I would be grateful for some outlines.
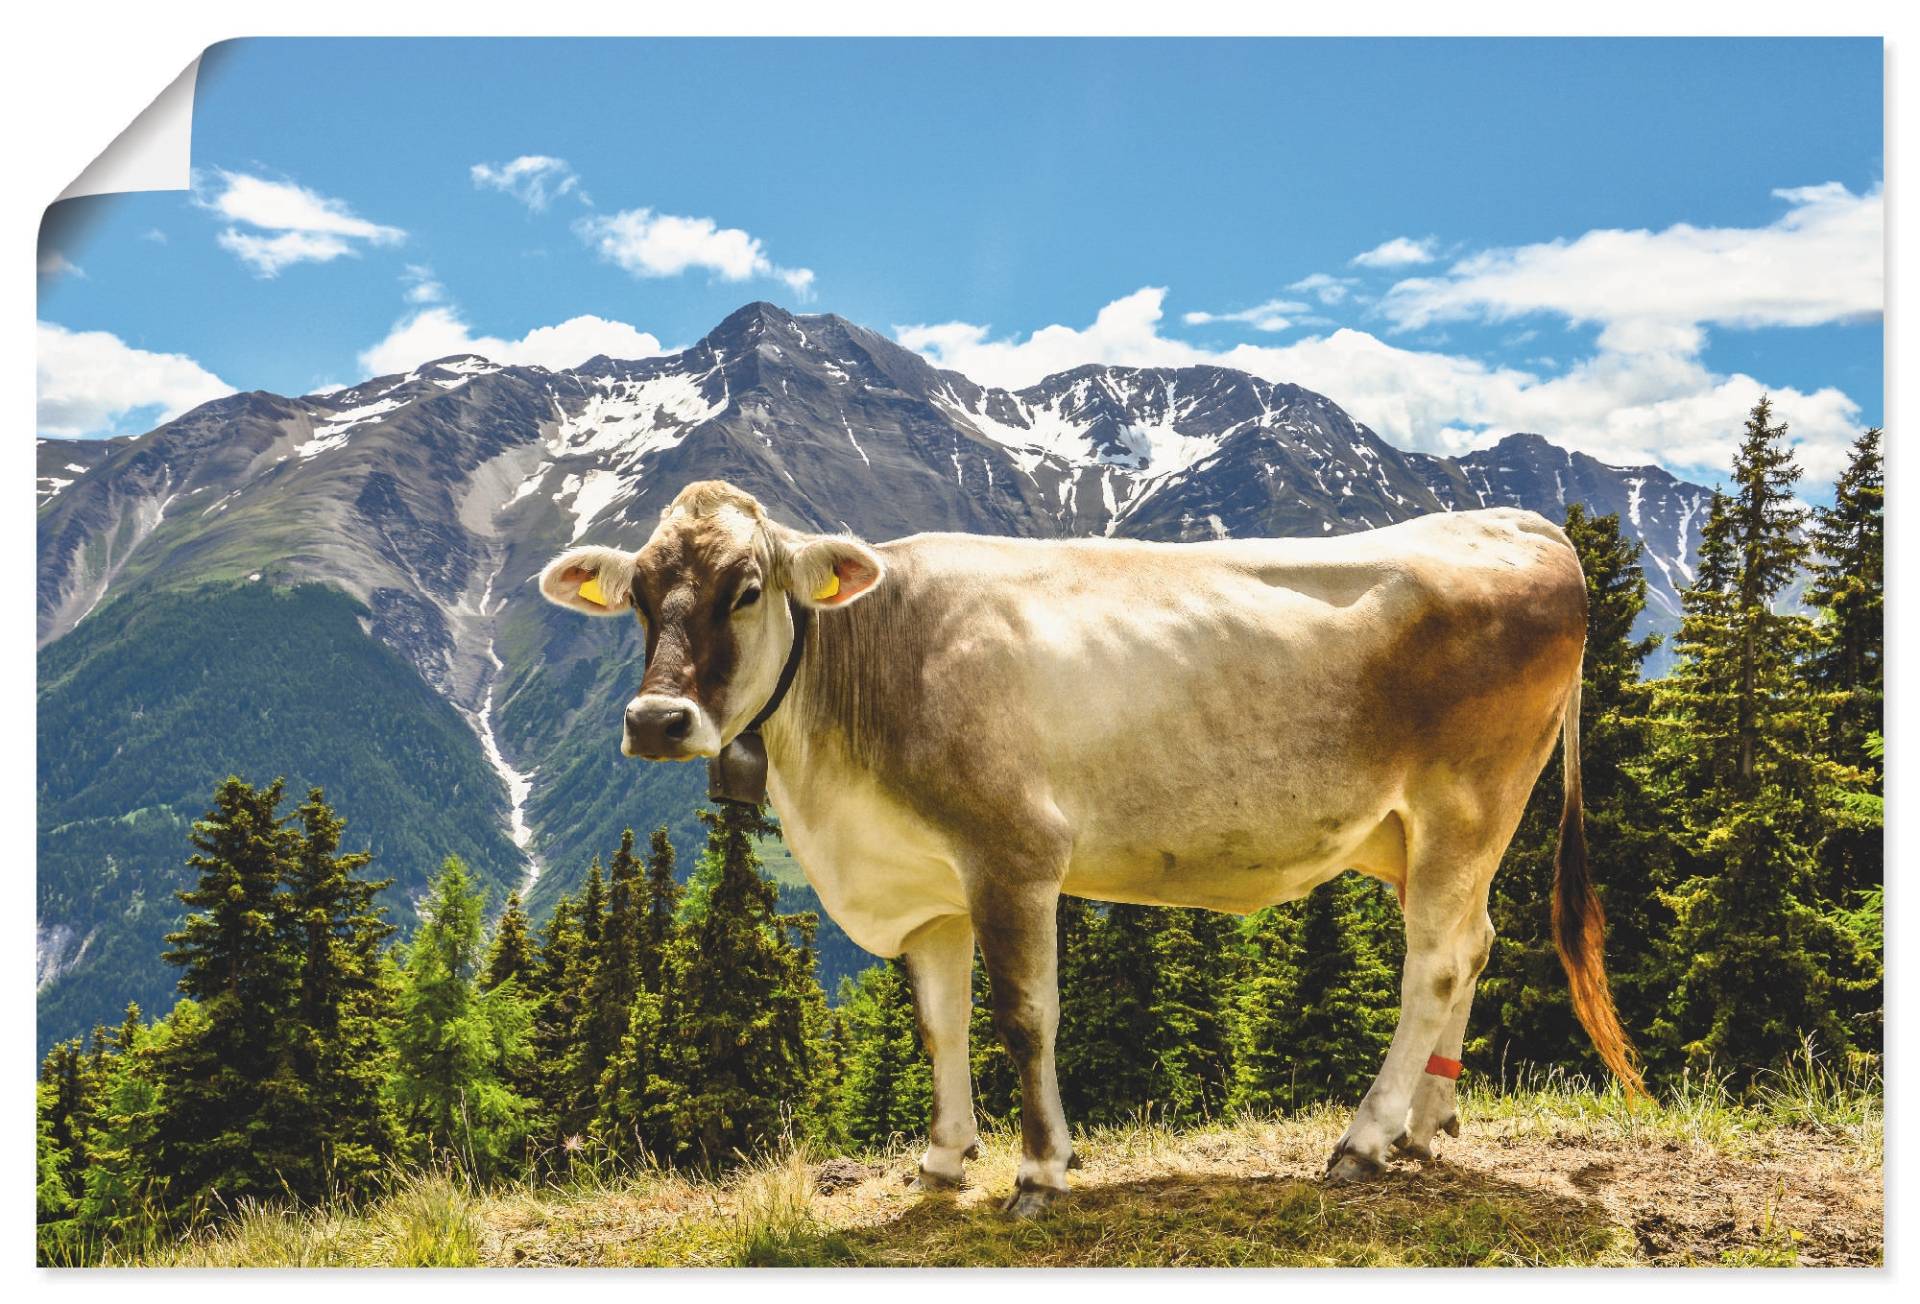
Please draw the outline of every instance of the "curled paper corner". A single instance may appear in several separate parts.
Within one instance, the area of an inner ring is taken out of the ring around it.
[[[121,192],[183,190],[190,187],[193,106],[201,57],[196,57],[82,172],[54,201]]]

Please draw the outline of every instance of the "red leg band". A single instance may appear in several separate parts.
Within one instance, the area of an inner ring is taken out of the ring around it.
[[[1428,1074],[1458,1080],[1463,1068],[1461,1061],[1443,1057],[1437,1054],[1429,1056],[1425,1071]]]

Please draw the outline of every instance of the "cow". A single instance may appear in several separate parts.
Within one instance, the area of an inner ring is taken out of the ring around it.
[[[1006,1210],[1031,1217],[1065,1192],[1073,1153],[1055,1076],[1058,896],[1245,913],[1300,897],[1350,868],[1396,888],[1407,938],[1399,1020],[1383,1065],[1328,1161],[1327,1180],[1349,1182],[1381,1174],[1395,1153],[1428,1159],[1438,1130],[1457,1135],[1456,1082],[1470,1005],[1494,935],[1487,907],[1490,883],[1557,740],[1563,749],[1564,797],[1551,917],[1576,1011],[1607,1066],[1637,1091],[1633,1053],[1615,1015],[1602,960],[1603,920],[1584,856],[1578,736],[1587,597],[1580,560],[1562,530],[1534,513],[1503,508],[1439,514],[1345,536],[1180,543],[922,534],[879,545],[778,524],[750,494],[721,481],[685,486],[639,551],[576,546],[549,563],[538,582],[548,600],[591,616],[635,616],[644,632],[645,668],[623,718],[622,752],[651,760],[708,760],[720,795],[757,800],[761,771],[788,845],[830,916],[865,950],[905,960],[934,1081],[930,1136],[919,1166],[923,1188],[954,1187],[977,1148],[968,1043],[975,944],[989,973],[993,1021],[1020,1074],[1022,1156]]]

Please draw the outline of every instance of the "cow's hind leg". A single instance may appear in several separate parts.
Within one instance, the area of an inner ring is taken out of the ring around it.
[[[1030,884],[1018,886],[989,886],[978,892],[973,914],[991,987],[994,1021],[1021,1077],[1022,1156],[1015,1187],[1004,1208],[1023,1217],[1041,1213],[1066,1190],[1066,1172],[1071,1160],[1070,1136],[1059,1096],[1054,1053],[1059,1011],[1056,941],[1057,888]]]
[[[965,1160],[977,1153],[978,1131],[971,1098],[969,1034],[974,937],[971,920],[962,914],[930,922],[915,932],[905,947],[904,959],[909,972],[922,1041],[932,1062],[933,1098],[928,1147],[920,1163],[919,1183],[922,1189],[954,1188],[962,1184]]]
[[[1406,1132],[1395,1143],[1397,1150],[1423,1160],[1432,1158],[1432,1138],[1441,1129],[1457,1137],[1459,1130],[1456,1104],[1458,1067],[1478,978],[1489,956],[1494,933],[1490,918],[1483,908],[1478,915],[1478,940],[1471,954],[1470,974],[1457,995],[1434,1054],[1444,1063],[1432,1065],[1416,1085]]]
[[[1450,1037],[1451,1059],[1458,1055],[1474,984],[1485,959],[1490,934],[1485,925],[1486,888],[1496,856],[1483,851],[1455,856],[1431,855],[1410,865],[1406,910],[1407,953],[1402,977],[1400,1018],[1384,1063],[1328,1163],[1328,1177],[1335,1181],[1359,1181],[1377,1174],[1386,1166],[1392,1147],[1413,1139],[1408,1113],[1427,1073],[1428,1061]],[[1432,1139],[1430,1127],[1420,1142]]]

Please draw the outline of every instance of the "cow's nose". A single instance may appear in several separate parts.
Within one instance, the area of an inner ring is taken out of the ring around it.
[[[641,698],[631,702],[624,713],[629,753],[643,756],[659,757],[677,753],[694,726],[694,714],[689,704],[670,698]]]

